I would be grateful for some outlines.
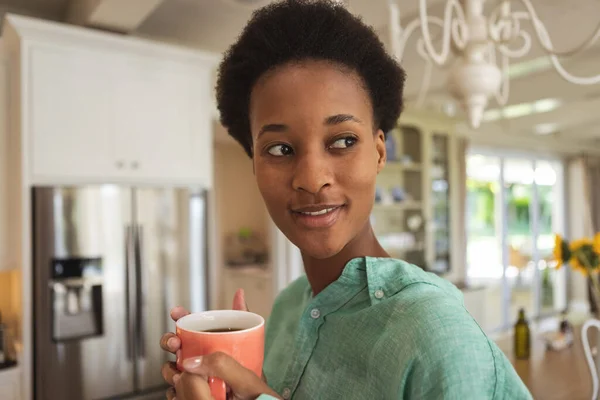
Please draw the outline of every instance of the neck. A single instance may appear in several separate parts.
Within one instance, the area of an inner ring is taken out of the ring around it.
[[[304,253],[302,255],[305,271],[313,292],[315,296],[323,290],[330,284],[338,279],[347,263],[353,258],[370,256],[371,257],[389,257],[389,255],[382,247],[375,236],[370,223],[367,223],[364,229],[338,253],[332,257],[325,259],[316,259]]]

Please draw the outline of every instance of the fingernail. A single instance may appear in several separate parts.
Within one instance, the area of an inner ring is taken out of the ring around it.
[[[172,379],[173,379],[174,384],[177,385],[180,379],[180,374],[175,374]]]
[[[186,369],[192,369],[196,368],[200,366],[202,362],[202,357],[197,357],[195,358],[187,359],[183,361],[183,367]]]
[[[173,337],[172,337],[168,339],[167,344],[170,347],[175,347],[176,345],[176,339]]]

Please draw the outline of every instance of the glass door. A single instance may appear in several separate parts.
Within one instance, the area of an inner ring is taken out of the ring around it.
[[[501,161],[500,157],[477,154],[472,154],[467,156],[467,204],[466,208],[467,246],[467,284],[474,286],[483,286],[487,289],[486,304],[487,311],[483,325],[483,330],[490,331],[499,329],[504,325],[503,308],[504,272],[502,254],[502,231],[501,214],[502,195],[500,189]]]
[[[539,315],[546,315],[564,311],[567,307],[567,294],[565,282],[567,282],[566,269],[556,270],[556,263],[553,258],[554,234],[558,233],[564,236],[566,231],[565,227],[564,198],[565,194],[562,164],[560,162],[544,160],[536,160],[534,170],[534,183],[537,208],[535,214],[537,230],[533,236],[537,238],[535,259],[538,266],[539,274],[538,279],[540,287],[540,304]]]
[[[534,318],[559,312],[565,309],[567,304],[565,271],[555,270],[552,255],[555,233],[564,234],[564,202],[563,167],[561,161],[522,156],[492,155],[476,151],[469,154],[467,160],[467,279],[470,284],[486,286],[486,307],[489,311],[484,328],[487,332],[511,327],[522,307],[528,316]]]
[[[539,274],[535,267],[534,259],[538,258],[535,243],[534,208],[537,197],[534,193],[538,189],[534,186],[533,165],[531,159],[509,158],[502,161],[503,168],[504,188],[503,221],[505,225],[506,244],[504,261],[506,267],[505,272],[509,298],[508,313],[508,322],[516,321],[520,308],[524,309],[527,315],[537,314],[538,280]]]

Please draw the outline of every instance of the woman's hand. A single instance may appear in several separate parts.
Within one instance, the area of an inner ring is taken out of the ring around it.
[[[211,372],[214,368],[216,375],[197,375],[198,368],[199,363],[194,363],[194,360],[184,360],[184,367],[187,371],[183,374],[176,368],[176,364],[172,362],[165,363],[162,368],[162,374],[164,379],[172,386],[176,386],[175,379],[179,383],[183,376],[183,388],[189,388],[199,394],[208,387],[206,380],[206,376],[213,376],[220,377],[221,371],[219,366],[224,356],[230,360],[223,363],[226,365],[236,365],[240,368],[234,368],[234,372],[233,376],[225,372],[226,379],[221,377],[227,384],[231,383],[227,380],[231,378],[235,386],[229,385],[237,396],[237,389],[239,389],[241,394],[251,393],[253,390],[252,380],[247,382],[251,385],[242,384],[240,388],[236,376],[248,377],[247,373],[251,374],[253,378],[258,378],[252,372],[244,368],[231,358],[223,354],[218,353],[203,357],[201,364],[203,369],[208,368]],[[173,333],[167,333],[161,337],[160,345],[162,349],[169,352],[180,356],[179,352],[181,345],[180,339]],[[235,310],[241,310],[248,311],[243,290],[239,289],[235,294],[232,308]],[[175,307],[170,312],[171,318],[175,321],[190,313],[182,307]],[[276,396],[272,390],[267,386],[265,382],[261,381],[262,385],[261,390],[267,390],[261,393],[267,393]],[[176,389],[172,388],[167,392],[167,398],[170,400],[175,398]],[[198,397],[198,399],[211,399],[210,392],[207,392],[209,397]],[[216,357],[218,366],[215,367],[213,357]],[[182,396],[178,395],[176,400],[182,400]],[[188,386],[188,381],[194,382]],[[190,367],[189,371],[186,367],[186,365]],[[191,399],[196,400],[193,396]]]
[[[170,332],[165,334],[161,337],[160,344],[162,349],[171,353],[177,354],[181,346],[181,342],[178,336],[174,333]],[[242,289],[238,289],[234,296],[233,305],[232,309],[237,310],[248,311],[247,305],[244,297],[244,293]],[[174,322],[190,313],[182,307],[176,307],[171,310],[170,315]],[[168,363],[163,366],[163,372],[165,368],[170,363]]]
[[[223,353],[214,353],[201,357],[183,360],[184,373],[180,373],[176,370],[169,370],[166,374],[172,374],[169,378],[175,383],[175,390],[170,390],[166,396],[170,400],[193,400],[212,400],[209,386],[207,382],[207,377],[214,377],[222,379],[230,390],[230,398],[238,400],[254,400],[262,394],[268,394],[276,398],[280,398],[263,380],[241,365],[233,358]]]

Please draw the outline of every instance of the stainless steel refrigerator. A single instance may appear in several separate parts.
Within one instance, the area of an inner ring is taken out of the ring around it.
[[[182,305],[194,311],[207,309],[206,192],[201,189],[172,189],[98,185],[78,187],[37,187],[33,189],[34,333],[34,348],[35,400],[163,399],[166,391],[161,374],[161,365],[171,358],[159,348],[159,339],[163,333],[175,329],[168,312],[175,305]]]

